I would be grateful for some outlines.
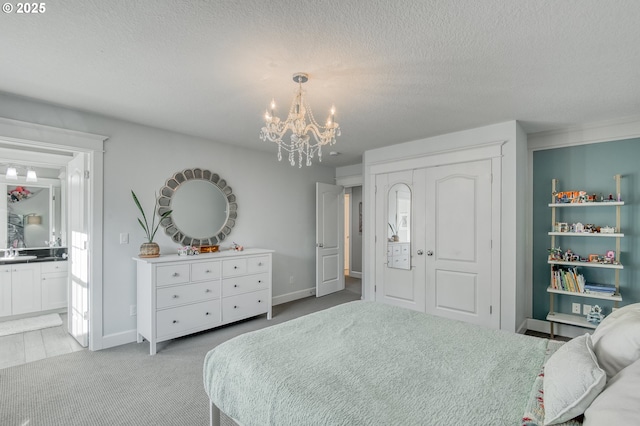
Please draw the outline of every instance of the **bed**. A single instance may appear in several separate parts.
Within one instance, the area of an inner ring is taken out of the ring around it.
[[[244,426],[285,425],[449,425],[474,424],[499,425],[542,425],[544,417],[543,396],[546,390],[542,368],[550,358],[559,356],[564,347],[560,342],[489,329],[374,302],[358,301],[341,305],[232,339],[211,350],[205,357],[203,376],[205,390],[211,402],[211,425],[220,424],[220,415],[224,421]],[[575,354],[563,355],[557,374],[574,377]],[[572,407],[555,418],[555,424],[577,425]],[[599,393],[604,386],[603,370],[589,372],[596,376],[597,386],[587,382],[588,393]],[[569,351],[572,345],[582,348],[586,343],[565,344]],[[565,385],[566,377],[559,377],[558,383]]]

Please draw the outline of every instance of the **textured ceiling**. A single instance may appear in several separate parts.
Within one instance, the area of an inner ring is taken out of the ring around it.
[[[329,0],[141,1],[69,0],[46,3],[46,13],[35,15],[1,14],[0,19],[0,91],[233,144],[276,152],[273,144],[258,140],[263,114],[272,97],[278,102],[281,118],[291,101],[295,85],[290,78],[294,72],[308,72],[307,97],[320,121],[333,103],[343,132],[335,148],[343,155],[323,158],[328,165],[358,164],[363,150],[514,119],[520,120],[528,133],[595,121],[640,115],[640,24],[640,1],[439,0]]]

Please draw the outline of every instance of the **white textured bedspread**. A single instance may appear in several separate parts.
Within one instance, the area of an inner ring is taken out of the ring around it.
[[[261,330],[242,335],[220,345],[207,354],[204,365],[204,386],[211,400],[224,412],[245,426],[290,425],[519,425],[534,382],[544,362],[548,340],[483,328],[379,303],[358,301],[342,305]]]

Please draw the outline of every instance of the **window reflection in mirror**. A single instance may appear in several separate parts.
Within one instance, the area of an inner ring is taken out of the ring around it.
[[[390,188],[388,194],[388,224],[387,259],[387,266],[391,268],[406,269],[411,269],[410,255],[411,251],[410,245],[411,227],[411,191],[408,185],[401,183],[397,183]]]

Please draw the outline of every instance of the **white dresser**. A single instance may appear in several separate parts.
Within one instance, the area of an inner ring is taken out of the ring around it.
[[[410,265],[410,242],[387,242],[387,259],[389,267],[397,268],[408,269]]]
[[[247,249],[241,252],[227,251],[189,256],[168,255],[149,259],[133,258],[137,263],[137,341],[142,342],[143,338],[150,342],[150,355],[156,354],[156,343],[185,335],[216,327],[246,318],[266,313],[271,320],[272,300],[272,250],[260,249]]]

